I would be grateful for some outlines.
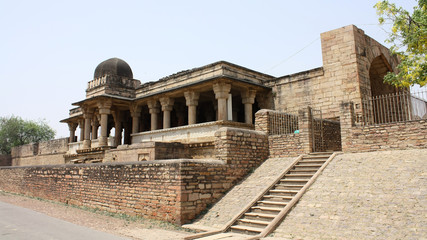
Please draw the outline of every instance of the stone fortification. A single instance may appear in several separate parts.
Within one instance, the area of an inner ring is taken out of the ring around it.
[[[357,152],[374,151],[394,149],[402,149],[427,148],[427,121],[424,119],[402,122],[370,125],[362,125],[356,122],[356,117],[353,103],[350,102],[341,104],[341,115],[340,119],[341,123],[342,147],[343,151],[348,152]]]
[[[63,156],[68,150],[68,138],[62,138],[53,140],[35,143],[28,144],[12,148],[12,165],[15,166],[33,165],[56,164],[61,164],[65,163]]]
[[[325,118],[337,119],[340,115],[340,103],[343,101],[353,101],[356,105],[356,111],[362,111],[361,98],[368,97],[372,95],[371,89],[378,88],[374,93],[380,92],[382,88],[388,88],[380,84],[376,84],[371,82],[375,76],[370,75],[370,69],[384,67],[372,64],[376,58],[387,61],[386,71],[394,71],[397,64],[397,59],[393,57],[388,49],[376,41],[365,34],[364,31],[353,25],[349,25],[341,28],[326,32],[321,34],[323,65],[322,67],[265,81],[265,85],[271,87],[274,98],[274,102],[275,110],[290,112],[296,111],[310,105],[313,109],[322,110]]]
[[[22,167],[12,167],[0,168],[0,189],[4,190],[76,205],[133,215],[138,215],[167,221],[182,224],[194,219],[206,206],[216,201],[231,187],[251,170],[259,166],[268,157],[268,148],[267,137],[264,133],[250,130],[231,128],[221,128],[215,135],[215,149],[217,160],[162,160],[139,162],[66,165],[50,165]]]

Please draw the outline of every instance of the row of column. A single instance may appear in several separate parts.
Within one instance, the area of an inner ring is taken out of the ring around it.
[[[112,113],[115,124],[115,145],[119,145],[121,140],[122,124],[122,117],[119,111],[111,111],[112,102],[100,102],[98,105],[99,118],[93,118],[94,109],[82,108],[83,112],[83,118],[80,123],[81,129],[80,136],[83,141],[83,148],[87,149],[91,147],[91,142],[90,138],[92,125],[92,139],[96,139],[98,127],[101,126],[101,133],[99,137],[99,147],[108,146],[108,115]],[[163,129],[170,128],[171,124],[171,118],[170,114],[173,109],[174,99],[169,97],[163,97],[158,100],[151,100],[147,102],[151,119],[151,130],[157,130],[158,115],[161,109],[163,113]],[[218,104],[218,120],[228,120],[227,101],[230,97],[231,84],[225,83],[217,83],[213,85],[213,90]],[[196,124],[197,109],[200,93],[193,91],[185,91],[184,95],[188,109],[188,125]],[[245,119],[245,123],[252,124],[252,106],[255,100],[256,90],[247,89],[242,92],[242,102],[244,105]],[[135,104],[130,106],[130,111],[132,119],[132,133],[137,133],[139,130],[139,126],[141,111],[141,107]],[[74,141],[77,123],[69,123],[70,133],[70,142]]]

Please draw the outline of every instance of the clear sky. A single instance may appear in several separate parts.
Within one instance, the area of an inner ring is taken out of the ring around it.
[[[84,99],[87,82],[93,79],[93,72],[99,63],[112,57],[122,58],[131,66],[135,78],[143,82],[153,81],[180,71],[202,66],[216,61],[223,60],[275,76],[282,76],[322,66],[320,33],[351,24],[363,29],[367,34],[383,44],[388,34],[379,26],[373,0],[312,0],[300,1],[270,0],[242,0],[190,1],[184,0],[130,1],[126,0],[116,1],[104,0],[100,1],[82,0],[65,1],[57,0],[48,1],[42,0],[0,0],[0,81],[1,85],[0,104],[0,116],[16,115],[26,119],[45,119],[57,132],[57,137],[69,136],[68,125],[58,122],[68,117],[68,110],[73,107],[71,103]],[[394,0],[398,4],[409,10],[416,5],[416,0]]]

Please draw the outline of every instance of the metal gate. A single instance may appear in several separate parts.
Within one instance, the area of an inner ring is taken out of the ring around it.
[[[325,151],[324,140],[324,131],[323,127],[324,127],[323,121],[322,114],[321,110],[316,110],[311,108],[311,113],[312,133],[312,151],[315,152],[320,152]]]

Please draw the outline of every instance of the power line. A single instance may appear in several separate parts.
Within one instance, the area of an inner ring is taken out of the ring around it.
[[[296,52],[280,62],[272,67],[266,70],[265,72],[268,72],[276,68],[289,60],[300,53],[301,52],[310,46],[318,40],[321,38],[319,37],[318,37],[315,39],[307,45],[302,48]]]

